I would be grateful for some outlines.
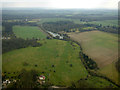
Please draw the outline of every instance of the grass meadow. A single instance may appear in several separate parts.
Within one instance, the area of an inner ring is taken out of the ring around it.
[[[18,75],[20,70],[24,68],[25,69],[29,70],[34,69],[38,71],[39,73],[39,75],[44,75],[46,76],[46,80],[47,82],[49,78],[49,82],[55,85],[65,86],[67,87],[71,86],[72,83],[76,83],[77,81],[81,79],[85,79],[87,77],[88,73],[82,63],[79,57],[79,50],[80,50],[78,45],[74,43],[73,42],[74,46],[72,46],[70,42],[68,42],[60,40],[42,40],[43,46],[39,47],[30,47],[16,50],[3,54],[3,72],[7,72],[5,74],[10,78],[15,76]],[[103,79],[91,76],[89,76],[86,81],[88,83],[92,86],[97,87],[106,87],[110,85],[111,84],[110,82]],[[24,63],[27,63],[27,65],[24,65]],[[96,83],[97,80],[97,85]],[[40,40],[39,42],[41,42]],[[54,64],[54,68],[53,66]]]
[[[3,72],[10,72],[11,74],[14,72],[18,72],[22,69],[24,68],[28,70],[33,69],[37,70],[38,71],[42,74],[44,74],[40,72],[44,72],[44,73],[50,81],[56,85],[68,85],[72,84],[70,82],[79,80],[81,78],[85,78],[87,75],[88,74],[81,61],[79,58],[79,46],[76,45],[76,47],[71,46],[69,42],[67,42],[59,40],[49,40],[45,41],[44,45],[40,47],[30,47],[17,50],[16,50],[3,54]],[[24,66],[24,62],[25,63],[29,64],[26,66]],[[72,63],[72,67],[70,66]],[[37,66],[37,67],[35,66],[36,64]],[[51,66],[54,65],[54,67]],[[75,47],[75,51],[74,49]]]
[[[38,39],[45,39],[46,38],[46,34],[39,28],[35,26],[14,26],[13,29],[14,34],[19,38],[28,39],[26,38],[31,39],[33,38]]]

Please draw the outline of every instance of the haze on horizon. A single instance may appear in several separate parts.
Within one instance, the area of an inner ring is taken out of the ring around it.
[[[116,9],[118,8],[118,4],[119,0],[3,0],[2,3],[2,7],[5,8],[44,8],[55,9],[53,8],[58,9]]]

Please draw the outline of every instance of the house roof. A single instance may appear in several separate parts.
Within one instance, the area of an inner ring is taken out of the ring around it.
[[[41,75],[40,75],[39,79],[45,79],[45,76]]]

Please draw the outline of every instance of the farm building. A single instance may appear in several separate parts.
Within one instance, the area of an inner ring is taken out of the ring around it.
[[[40,80],[45,80],[45,76],[41,75],[39,77]]]
[[[3,80],[3,84],[8,84],[12,83],[8,80],[5,80],[4,82]]]
[[[41,75],[38,77],[38,81],[40,84],[44,84],[45,82],[45,76]]]

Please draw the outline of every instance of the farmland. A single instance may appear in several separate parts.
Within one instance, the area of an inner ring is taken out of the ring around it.
[[[73,48],[68,42],[57,40],[49,40],[44,42],[47,43],[40,47],[30,47],[23,49],[17,50],[10,52],[7,53],[3,55],[3,71],[9,72],[11,73],[19,71],[23,68],[28,69],[26,70],[34,69],[39,71],[40,72],[45,72],[45,76],[46,74],[48,78],[48,74],[50,75],[49,79],[50,79],[52,83],[57,84],[59,84],[59,80],[61,84],[67,84],[69,85],[71,81],[76,81],[80,79],[81,78],[85,78],[87,74],[87,72],[81,62],[79,58],[78,51],[79,53],[79,48],[76,44],[75,51]],[[23,63],[26,63],[24,62],[28,63],[28,66],[24,66]],[[74,65],[72,66],[74,67],[70,67],[70,64]],[[56,67],[52,67],[53,64]],[[37,67],[34,66],[37,65]],[[57,72],[54,72],[55,71]]]
[[[79,42],[80,42],[81,46],[82,44],[83,52],[85,53],[91,58],[96,61],[96,62],[98,65],[100,69],[100,72],[105,75],[109,77],[111,79],[118,83],[118,72],[116,71],[115,64],[114,64],[118,57],[118,38],[116,34],[111,34],[103,32],[97,31],[90,31],[92,32],[76,33],[70,33],[69,36],[73,39]],[[111,73],[113,72],[114,74]]]
[[[63,88],[61,87],[70,88],[111,88],[115,87],[120,86],[120,81],[117,80],[120,76],[118,73],[119,69],[118,70],[119,65],[116,64],[118,58],[118,37],[117,35],[118,31],[117,18],[118,20],[117,10],[85,10],[69,9],[71,10],[63,9],[62,10],[56,9],[52,10],[46,9],[20,9],[19,12],[16,8],[16,10],[3,10],[2,25],[3,28],[2,33],[2,47],[3,45],[2,52],[2,78],[3,76],[2,82],[3,88],[15,87],[16,88],[43,88],[56,87]],[[57,34],[57,36],[50,34],[49,32]],[[44,80],[40,79],[44,77]],[[6,81],[10,81],[10,83]]]
[[[103,68],[102,68],[97,72],[101,73],[109,78],[114,81],[118,84],[120,83],[120,78],[119,80],[120,75],[117,70],[115,66],[116,61],[114,61],[114,62],[108,65]]]
[[[17,50],[16,50],[3,54],[3,72],[6,72],[6,75],[10,74],[9,75],[9,79],[11,75],[12,76],[18,75],[19,71],[24,68],[28,70],[34,69],[40,72],[38,73],[46,76],[49,81],[55,85],[70,86],[72,81],[73,82],[76,83],[79,79],[83,79],[87,77],[88,74],[81,61],[78,57],[79,57],[79,50],[80,50],[78,45],[74,43],[74,48],[69,42],[58,40],[47,40],[43,41],[38,41],[44,44],[43,46],[39,47],[30,47]],[[110,82],[100,78],[90,76],[87,81],[89,83],[91,83],[92,87],[94,82],[96,81],[99,83],[93,86],[95,87],[106,87],[110,85]],[[24,63],[27,63],[26,67],[25,65],[24,67]],[[69,65],[73,64],[72,65],[72,66]],[[54,67],[51,66],[54,65]],[[12,73],[15,72],[15,74]]]
[[[26,38],[30,39],[34,38],[39,39],[45,39],[46,38],[46,34],[41,30],[40,29],[40,28],[33,26],[14,26],[13,29],[13,31],[17,37],[25,39],[28,39]]]

